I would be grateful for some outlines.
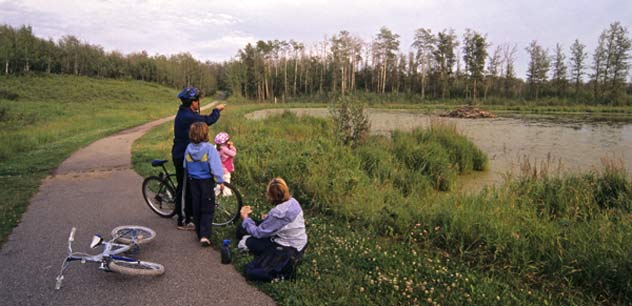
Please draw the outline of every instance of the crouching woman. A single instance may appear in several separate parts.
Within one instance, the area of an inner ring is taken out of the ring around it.
[[[286,182],[282,178],[278,177],[271,180],[267,187],[266,197],[270,204],[275,205],[263,218],[259,224],[249,217],[252,212],[251,206],[244,206],[240,212],[242,220],[242,227],[244,235],[239,244],[240,249],[247,249],[255,255],[255,259],[246,267],[246,277],[252,280],[269,280],[279,277],[293,277],[295,265],[300,259],[307,244],[307,237],[302,209],[298,201],[291,196]]]

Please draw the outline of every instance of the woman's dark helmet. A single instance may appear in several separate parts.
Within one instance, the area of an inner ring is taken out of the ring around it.
[[[200,99],[201,94],[200,90],[194,87],[186,87],[179,93],[177,97],[181,100],[182,104],[186,105],[190,105],[193,101],[196,101]]]

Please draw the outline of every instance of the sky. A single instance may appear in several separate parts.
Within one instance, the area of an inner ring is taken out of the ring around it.
[[[187,51],[199,60],[220,62],[234,58],[245,45],[260,40],[296,40],[304,43],[307,48],[343,30],[370,42],[384,25],[400,36],[400,51],[408,53],[416,28],[430,28],[434,34],[445,29],[454,29],[460,41],[466,28],[486,34],[492,47],[503,44],[517,44],[517,67],[518,77],[523,77],[529,58],[524,48],[534,39],[551,53],[559,42],[569,56],[568,48],[576,38],[586,46],[590,57],[596,45],[599,34],[613,22],[618,21],[632,32],[632,0],[475,0],[408,0],[404,1],[352,0],[234,0],[230,1],[192,0],[181,1],[161,0],[0,0],[0,23],[13,26],[30,25],[37,37],[58,39],[65,35],[73,35],[85,42],[102,46],[107,51],[117,50],[126,54],[146,50],[150,55],[161,54],[168,55]]]

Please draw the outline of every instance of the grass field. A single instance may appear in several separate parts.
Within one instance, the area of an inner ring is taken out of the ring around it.
[[[297,117],[289,113],[259,121],[243,120],[244,113],[275,105],[240,105],[231,107],[211,129],[211,134],[224,130],[230,133],[239,151],[233,180],[245,195],[246,203],[256,206],[256,214],[270,209],[263,201],[265,184],[271,177],[279,175],[287,179],[294,196],[301,202],[306,212],[310,244],[297,281],[258,285],[281,304],[456,305],[547,305],[629,304],[632,295],[630,283],[632,240],[632,188],[628,175],[615,165],[606,166],[603,172],[551,177],[537,174],[547,172],[530,168],[525,175],[498,189],[487,189],[477,195],[463,195],[451,192],[459,174],[484,169],[487,160],[471,144],[446,125],[407,133],[396,132],[390,137],[373,137],[364,145],[353,149],[336,145],[333,140],[331,122],[321,119]],[[153,158],[168,157],[168,140],[169,126],[165,125],[152,131],[134,145],[133,161],[141,174],[148,174],[147,162]],[[232,237],[232,227],[216,231],[215,240]],[[251,257],[241,256],[235,261],[240,270]]]
[[[29,202],[43,179],[74,151],[98,139],[115,132],[175,113],[179,102],[175,97],[177,91],[150,83],[131,81],[122,81],[69,76],[51,76],[47,77],[0,77],[0,84],[0,167],[0,184],[6,189],[0,196],[0,239],[4,240],[19,221]]]
[[[211,134],[223,130],[230,133],[239,151],[233,180],[257,214],[270,209],[263,199],[267,180],[278,175],[286,178],[293,194],[301,203],[305,211],[310,244],[298,273],[299,280],[257,285],[282,305],[464,305],[628,305],[632,302],[632,186],[629,175],[614,163],[605,164],[602,171],[566,175],[561,177],[545,175],[546,170],[525,167],[525,174],[496,189],[485,189],[480,194],[468,195],[457,194],[459,175],[486,169],[486,157],[450,126],[436,125],[429,130],[418,130],[411,133],[396,132],[390,137],[371,137],[366,144],[353,148],[337,145],[332,136],[332,123],[323,119],[297,117],[289,113],[259,121],[243,119],[244,113],[281,105],[259,104],[255,105],[231,101],[220,121],[211,127]],[[9,190],[0,197],[0,233],[3,238],[15,227],[43,178],[73,152],[95,140],[123,129],[173,114],[177,108],[176,91],[153,84],[130,81],[101,80],[67,76],[0,78],[0,182]],[[157,158],[170,159],[171,127],[169,123],[154,129],[134,144],[132,160],[135,168],[142,176],[152,172],[147,161]],[[629,108],[552,107],[538,105],[518,110],[528,112],[537,109],[555,113],[578,112],[629,113]],[[213,240],[233,237],[234,226],[217,230]],[[251,258],[240,254],[234,261],[238,271]],[[441,109],[438,105],[409,107],[415,109]],[[496,109],[503,111],[515,106],[503,105]],[[286,103],[284,107],[307,106]],[[397,107],[375,103],[379,107]]]

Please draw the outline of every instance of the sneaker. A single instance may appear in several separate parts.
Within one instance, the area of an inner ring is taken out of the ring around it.
[[[244,235],[240,241],[238,243],[237,247],[240,252],[248,252],[249,250],[246,244],[246,240],[252,236],[250,235]]]
[[[200,240],[200,245],[204,247],[207,247],[211,245],[211,243],[209,239],[205,237],[202,237]]]
[[[190,222],[190,223],[178,225],[177,228],[179,230],[193,231],[195,230],[195,226],[194,223]]]

